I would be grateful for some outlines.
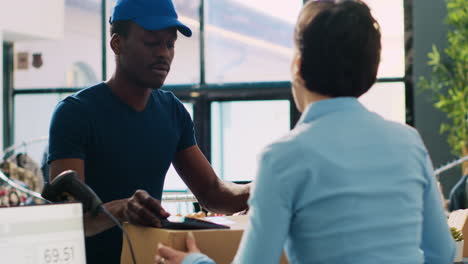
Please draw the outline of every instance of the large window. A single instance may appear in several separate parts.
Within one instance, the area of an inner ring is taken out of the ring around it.
[[[239,0],[207,0],[206,5],[206,26],[205,30],[206,40],[206,78],[208,83],[242,82],[267,81],[282,81],[289,80],[289,66],[293,51],[293,41],[292,37],[297,16],[302,4],[301,0],[278,1],[256,0],[245,1]]]
[[[185,184],[182,180],[178,175],[173,166],[171,165],[166,175],[164,186],[164,190],[183,191],[187,191],[188,189]],[[193,118],[193,104],[191,103],[187,103],[187,102],[183,104],[187,110],[192,118]]]
[[[299,117],[290,93],[289,67],[293,49],[293,30],[303,0],[276,1],[262,0],[173,0],[179,14],[179,18],[192,29],[193,35],[190,39],[179,34],[174,61],[164,89],[171,90],[183,101],[194,120],[198,144],[212,164],[219,177],[233,181],[253,180],[255,176],[257,157],[263,147],[286,133],[292,128]],[[24,41],[14,43],[14,56],[28,56],[30,63],[27,69],[14,69],[13,88],[13,121],[14,136],[10,137],[11,143],[19,144],[41,136],[47,136],[51,114],[57,102],[68,93],[96,83],[111,76],[115,68],[114,54],[109,45],[109,26],[107,22],[116,0],[66,0],[65,35],[63,39],[52,41]],[[365,106],[388,119],[404,123],[411,106],[406,106],[408,87],[404,80],[411,80],[410,76],[405,76],[404,23],[404,0],[364,0],[370,6],[382,29],[382,57],[378,75],[378,83],[367,93],[360,98]],[[165,182],[165,191],[187,192],[186,186],[171,166]],[[40,162],[45,144],[28,146],[27,150]],[[33,66],[32,62],[40,58],[44,64],[38,67]]]
[[[404,0],[364,0],[370,7],[373,14],[380,24],[382,35],[382,48],[381,61],[378,74],[378,83],[368,92],[361,97],[359,100],[371,110],[390,120],[405,123],[407,113],[405,79],[404,20]]]
[[[367,93],[363,95],[359,98],[360,102],[366,106],[370,110],[379,114],[385,118],[397,122],[404,123],[406,118],[405,103],[406,100],[405,95],[405,86],[403,82],[382,82],[374,85]]]
[[[233,181],[252,181],[257,170],[257,154],[268,144],[286,134],[290,129],[290,102],[286,100],[265,101],[265,99],[260,101],[213,102],[211,106],[211,145],[212,149],[211,154],[212,164],[215,170],[220,177],[226,180]]]
[[[67,95],[53,94],[33,94],[31,95],[17,95],[15,99],[14,116],[15,145],[23,145],[17,151],[26,153],[40,164],[43,160],[45,151],[46,151],[48,143],[47,138],[51,117],[57,103]],[[31,144],[25,144],[32,140],[38,140]]]
[[[381,78],[387,78],[404,77],[405,73],[404,71],[405,67],[404,57],[405,53],[404,46],[404,17],[403,0],[364,0],[369,6],[373,14],[380,24],[382,35],[382,46],[381,63],[379,68],[378,77]]]

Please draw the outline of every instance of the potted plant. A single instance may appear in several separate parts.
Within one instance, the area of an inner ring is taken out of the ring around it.
[[[440,125],[440,133],[448,133],[447,139],[453,154],[459,157],[468,155],[468,46],[468,0],[447,0],[447,14],[446,23],[450,26],[447,38],[448,40],[448,47],[441,52],[434,44],[432,50],[428,55],[429,59],[428,64],[432,70],[432,75],[428,79],[421,77],[418,84],[420,88],[431,93],[433,98],[435,107],[445,113],[449,121]],[[462,163],[463,173],[468,173],[468,162]]]

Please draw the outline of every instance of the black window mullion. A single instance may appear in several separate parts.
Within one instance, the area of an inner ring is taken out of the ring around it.
[[[14,141],[14,117],[13,113],[14,109],[13,84],[14,72],[14,48],[13,43],[4,42],[3,45],[3,143],[4,149],[12,145]]]
[[[414,126],[414,109],[413,98],[414,94],[413,89],[414,88],[413,81],[413,61],[414,57],[413,42],[413,22],[412,18],[413,10],[413,0],[404,0],[404,36],[405,44],[404,48],[405,56],[405,75],[404,79],[405,85],[405,94],[406,116],[406,123],[409,125]]]
[[[206,76],[205,67],[206,69],[205,60],[205,2],[204,0],[200,0],[199,14],[200,26],[199,41],[200,71],[200,86],[202,86],[206,84]]]
[[[106,28],[108,20],[107,19],[107,0],[101,0],[101,48],[102,52],[101,61],[102,65],[101,66],[102,81],[108,80],[107,79],[107,37],[106,39],[107,33]]]
[[[203,95],[201,95],[194,100],[194,124],[196,137],[198,145],[204,154],[207,159],[211,162],[211,104],[207,97]]]

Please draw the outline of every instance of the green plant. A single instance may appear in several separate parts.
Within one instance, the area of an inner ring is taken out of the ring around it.
[[[460,241],[464,240],[463,234],[458,230],[454,227],[450,227],[450,229],[452,236],[453,237],[455,241]]]
[[[447,0],[447,17],[446,22],[450,27],[448,34],[448,45],[443,55],[434,44],[432,50],[428,55],[429,59],[428,64],[432,70],[432,76],[428,79],[421,77],[418,86],[424,90],[430,91],[434,100],[434,106],[446,114],[449,122],[441,124],[440,129],[440,133],[448,133],[447,139],[453,154],[459,156],[463,156],[468,155],[468,123],[467,119],[468,111],[468,0]],[[468,163],[463,166],[464,170],[468,168]]]

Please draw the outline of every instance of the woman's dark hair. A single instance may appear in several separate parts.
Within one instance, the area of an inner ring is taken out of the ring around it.
[[[110,35],[117,34],[123,37],[123,38],[127,38],[128,37],[132,22],[129,20],[121,20],[113,22],[110,26]]]
[[[368,91],[376,80],[381,50],[381,35],[378,23],[373,17],[368,6],[359,0],[323,0],[321,1],[310,1],[306,3],[302,11],[295,29],[295,41],[302,59],[300,70],[301,75],[305,82],[306,88],[314,92],[332,97],[349,96],[358,97]]]

